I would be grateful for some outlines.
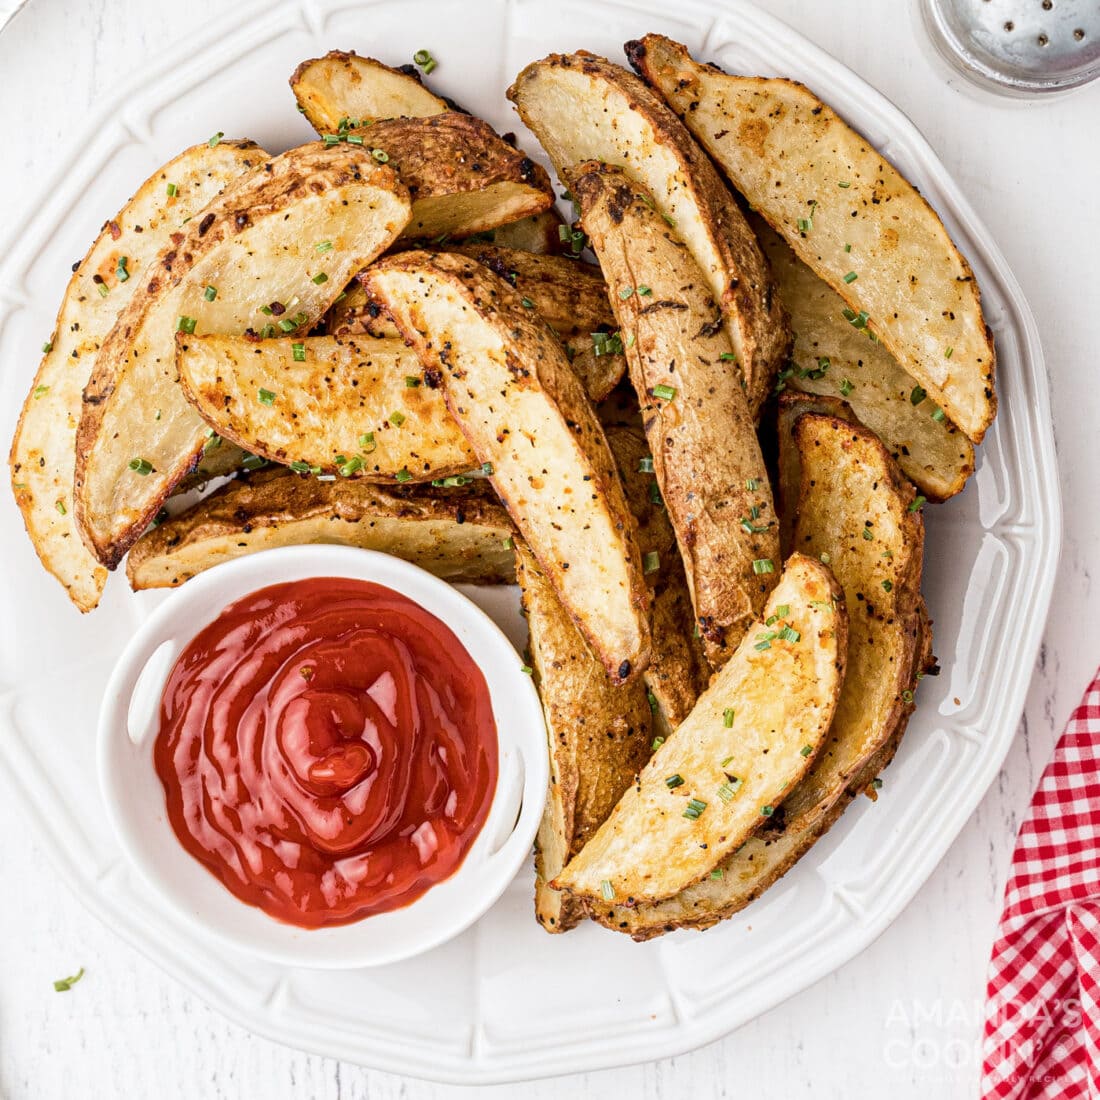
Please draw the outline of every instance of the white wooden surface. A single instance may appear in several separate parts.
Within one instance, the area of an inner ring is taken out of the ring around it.
[[[1100,483],[1096,426],[1100,419],[1100,311],[1095,307],[1100,216],[1095,183],[1100,167],[1100,84],[1059,102],[1015,103],[977,94],[930,56],[914,5],[896,0],[759,0],[761,6],[798,27],[891,97],[921,128],[993,230],[1038,316],[1050,374],[1066,516],[1062,571],[1019,735],[1002,773],[936,873],[892,927],[848,967],[720,1042],[676,1060],[511,1087],[456,1089],[388,1075],[282,1048],[230,1024],[174,984],[85,913],[55,877],[9,805],[0,804],[0,1096],[8,1100],[93,1100],[135,1097],[182,1100],[228,1097],[336,1100],[454,1100],[471,1097],[633,1096],[638,1098],[764,1096],[951,1098],[975,1095],[985,967],[1016,827],[1061,727],[1100,659]],[[69,6],[71,34],[59,45],[54,79],[64,79],[65,50],[96,51],[96,86],[72,88],[74,109],[106,89],[128,61],[186,42],[187,28],[217,13],[218,0],[31,0]],[[69,994],[55,994],[51,981],[86,966],[86,979]],[[0,21],[12,3],[0,0]],[[446,47],[424,39],[442,57]]]

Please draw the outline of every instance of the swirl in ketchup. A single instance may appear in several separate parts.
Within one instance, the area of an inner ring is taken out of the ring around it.
[[[177,660],[164,690],[154,757],[173,829],[184,847],[240,899],[284,921],[307,928],[341,924],[404,906],[456,871],[488,816],[498,771],[497,734],[485,678],[451,630],[428,611],[393,590],[372,583],[340,578],[314,578],[266,587],[230,605],[194,638]]]

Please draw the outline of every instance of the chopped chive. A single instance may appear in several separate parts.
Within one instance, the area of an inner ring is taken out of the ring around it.
[[[776,615],[777,619],[783,619],[790,615],[790,606],[785,604],[777,606],[776,611]]]
[[[653,457],[644,457],[639,462],[638,471],[644,473],[653,473],[654,471]]]
[[[224,136],[223,132],[219,131],[212,136],[208,141],[208,146],[212,148],[216,147],[220,142]]]
[[[360,436],[358,442],[359,446],[365,453],[369,453],[376,449],[376,444],[373,431]]]
[[[643,557],[643,570],[645,574],[653,573],[659,570],[660,566],[660,559],[658,551],[649,551]]]
[[[732,728],[735,716],[735,710],[732,708],[725,708],[723,715],[724,728]]]
[[[658,483],[654,481],[649,484],[648,496],[651,503],[657,506],[663,506],[663,500]]]
[[[168,197],[175,197],[179,191],[176,184],[170,182],[166,184],[166,193]]]
[[[276,398],[276,394],[272,391],[263,388],[259,388],[257,396],[260,403],[266,406],[270,407],[274,405]]]
[[[33,393],[34,399],[39,399],[50,391],[50,387],[46,385],[39,385],[34,388]]]
[[[364,145],[364,139],[363,135],[357,134],[346,134],[344,140],[348,143],[361,146]]]
[[[431,53],[427,50],[417,50],[413,58],[415,64],[420,67],[422,67],[428,63],[432,58]]]
[[[755,651],[762,652],[771,649],[771,640],[767,638],[763,638],[755,644],[754,647]]]
[[[883,785],[883,779],[875,777],[872,781],[872,788],[877,791],[882,789]]]
[[[843,189],[848,189],[851,185],[850,181],[838,181],[837,186]]]
[[[241,461],[242,468],[249,471],[261,468],[267,464],[267,460],[255,454],[249,454]]]
[[[771,805],[765,805],[761,807],[760,812],[762,816],[769,817],[774,814],[774,807]]]
[[[881,586],[885,592],[890,593],[893,587],[893,582],[888,579],[881,581]]]
[[[283,318],[278,323],[278,327],[284,332],[288,333],[296,329],[298,326],[294,319]]]
[[[916,406],[923,402],[926,396],[926,391],[919,385],[915,385],[911,392],[910,397],[911,404]]]
[[[845,397],[851,394],[851,393],[854,388],[853,384],[846,378],[841,380],[840,389],[840,393]]]
[[[813,751],[813,746],[809,744],[804,745],[800,751],[800,755],[804,757],[809,757]]]
[[[558,226],[559,241],[562,243],[567,243],[571,238],[571,230],[569,226],[564,224]]]
[[[740,784],[739,779],[735,786],[734,782],[726,781],[717,788],[718,797],[725,803],[729,803],[735,795]]]
[[[922,495],[917,495],[908,507],[908,512],[918,512],[926,502],[926,497]]]
[[[652,291],[650,287],[645,285],[640,285],[635,289],[638,295],[643,297],[652,296]]]
[[[529,309],[535,309],[535,304],[529,297],[525,297],[521,298],[521,304],[524,308]]]
[[[376,148],[371,151],[372,157],[378,162],[384,164],[390,160],[388,153],[381,149]]]
[[[851,243],[846,243],[844,246],[845,253],[850,253],[852,248]]]
[[[153,466],[147,459],[139,457],[134,457],[128,464],[128,468],[141,476],[146,476],[155,470]]]
[[[721,880],[724,873],[722,867],[717,867],[710,872],[710,878],[716,880]]]
[[[361,470],[363,466],[362,459],[358,456],[354,456],[339,467],[339,471],[342,476],[346,478],[352,476]]]
[[[120,256],[117,262],[116,271],[116,277],[120,283],[126,281],[130,278],[130,274],[127,269],[128,259],[126,256]]]
[[[870,529],[865,526],[862,530],[862,536],[864,540],[868,541],[872,541],[874,536]]]
[[[737,354],[730,352],[725,353],[721,353],[719,358],[723,361],[730,361],[737,362]]]
[[[75,984],[81,980],[85,973],[85,969],[82,966],[77,973],[68,977],[54,981],[53,984],[55,991],[60,992],[70,991]]]
[[[399,411],[394,411],[388,418],[389,422],[396,427],[400,427],[405,421],[407,417]]]
[[[945,351],[945,358],[950,359],[953,354],[953,347],[948,347]]]
[[[326,253],[332,250],[334,246],[332,242],[327,240],[315,244],[315,249],[318,254]]]
[[[176,332],[182,332],[186,334],[194,334],[197,322],[196,319],[182,315],[177,318]]]
[[[333,147],[339,143],[341,139],[337,134],[326,133],[321,135],[325,146],[329,148]]]
[[[674,774],[665,778],[666,786],[670,789],[674,789],[684,784],[684,779],[678,774]]]
[[[670,401],[675,398],[677,391],[675,388],[664,384],[660,384],[653,387],[652,392],[654,396],[663,400]]]
[[[614,888],[609,880],[602,880],[600,886],[601,894],[605,901],[611,901],[615,895]]]
[[[109,289],[103,281],[96,282],[97,289],[101,297],[106,298],[109,293]]]
[[[722,761],[720,766],[724,769],[733,761],[734,757],[732,755],[727,757]]]
[[[707,807],[708,803],[696,798],[692,798],[683,813],[683,816],[691,820],[697,820]]]
[[[843,278],[843,280],[846,284],[850,284],[855,281],[856,281],[858,277],[857,273],[853,271],[849,271]]]
[[[512,536],[508,536],[503,540],[502,544],[505,549],[510,550],[514,550],[515,546],[514,540]]]
[[[402,483],[412,480],[413,475],[404,467],[395,474],[395,480]]]
[[[304,362],[306,358],[304,344],[302,343],[296,342],[292,344],[292,352],[293,360],[297,362]]]
[[[414,376],[405,376],[405,386],[410,389],[417,388],[421,385],[421,378]]]
[[[42,353],[47,354],[52,351],[53,347],[53,341],[46,341],[42,346]]]
[[[759,487],[759,480],[752,478],[746,480],[745,485],[747,491],[751,492],[756,491]]]
[[[468,484],[469,479],[462,475],[454,475],[443,478],[439,481],[433,481],[433,485],[438,485],[442,487],[461,487]]]
[[[793,643],[801,640],[801,633],[788,625],[784,625],[777,634],[780,640],[788,641]]]
[[[943,409],[937,407],[932,413],[931,416],[932,420],[938,422],[944,422],[946,418]]]
[[[647,699],[652,713],[656,713],[658,706],[658,702],[656,696],[651,691],[647,691]],[[664,738],[660,738],[661,742],[663,743]],[[656,747],[655,743],[654,747]]]
[[[771,559],[755,559],[752,564],[753,572],[757,575],[770,574],[774,572],[774,565]]]
[[[907,689],[902,692],[902,697],[904,701],[908,703],[913,702],[914,698],[914,694],[912,690]]]
[[[526,675],[533,675],[534,669],[530,666],[525,664],[521,666],[521,672]]]
[[[631,286],[627,286],[620,290],[618,293],[619,298],[624,301],[629,299],[634,293],[634,288]]]
[[[204,299],[209,302],[215,301],[218,292],[216,287],[212,285],[207,285],[204,291]]]
[[[56,510],[58,511],[60,515],[64,516],[67,514],[67,510],[66,506],[62,500],[58,499],[55,503]]]
[[[317,285],[321,285],[328,281],[327,273],[321,272],[312,278],[312,282]]]
[[[808,233],[812,228],[812,219],[804,218],[799,218],[797,221],[797,227],[800,233]]]
[[[310,473],[310,463],[300,460],[296,460],[289,463],[289,468],[293,471],[302,474]]]

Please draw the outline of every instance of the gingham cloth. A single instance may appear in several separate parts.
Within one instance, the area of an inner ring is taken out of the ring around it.
[[[1099,1098],[1100,1094],[1100,761],[1100,670],[1070,719],[1033,798],[1030,811],[1018,834],[999,930],[990,963],[983,1048],[983,1100],[1011,1100]]]

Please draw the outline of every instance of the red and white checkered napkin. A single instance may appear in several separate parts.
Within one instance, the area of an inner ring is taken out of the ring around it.
[[[1019,831],[999,929],[990,962],[984,1039],[982,1097],[987,1100],[1100,1098],[1100,669],[1081,703],[1072,715],[1035,794],[1028,816]]]

